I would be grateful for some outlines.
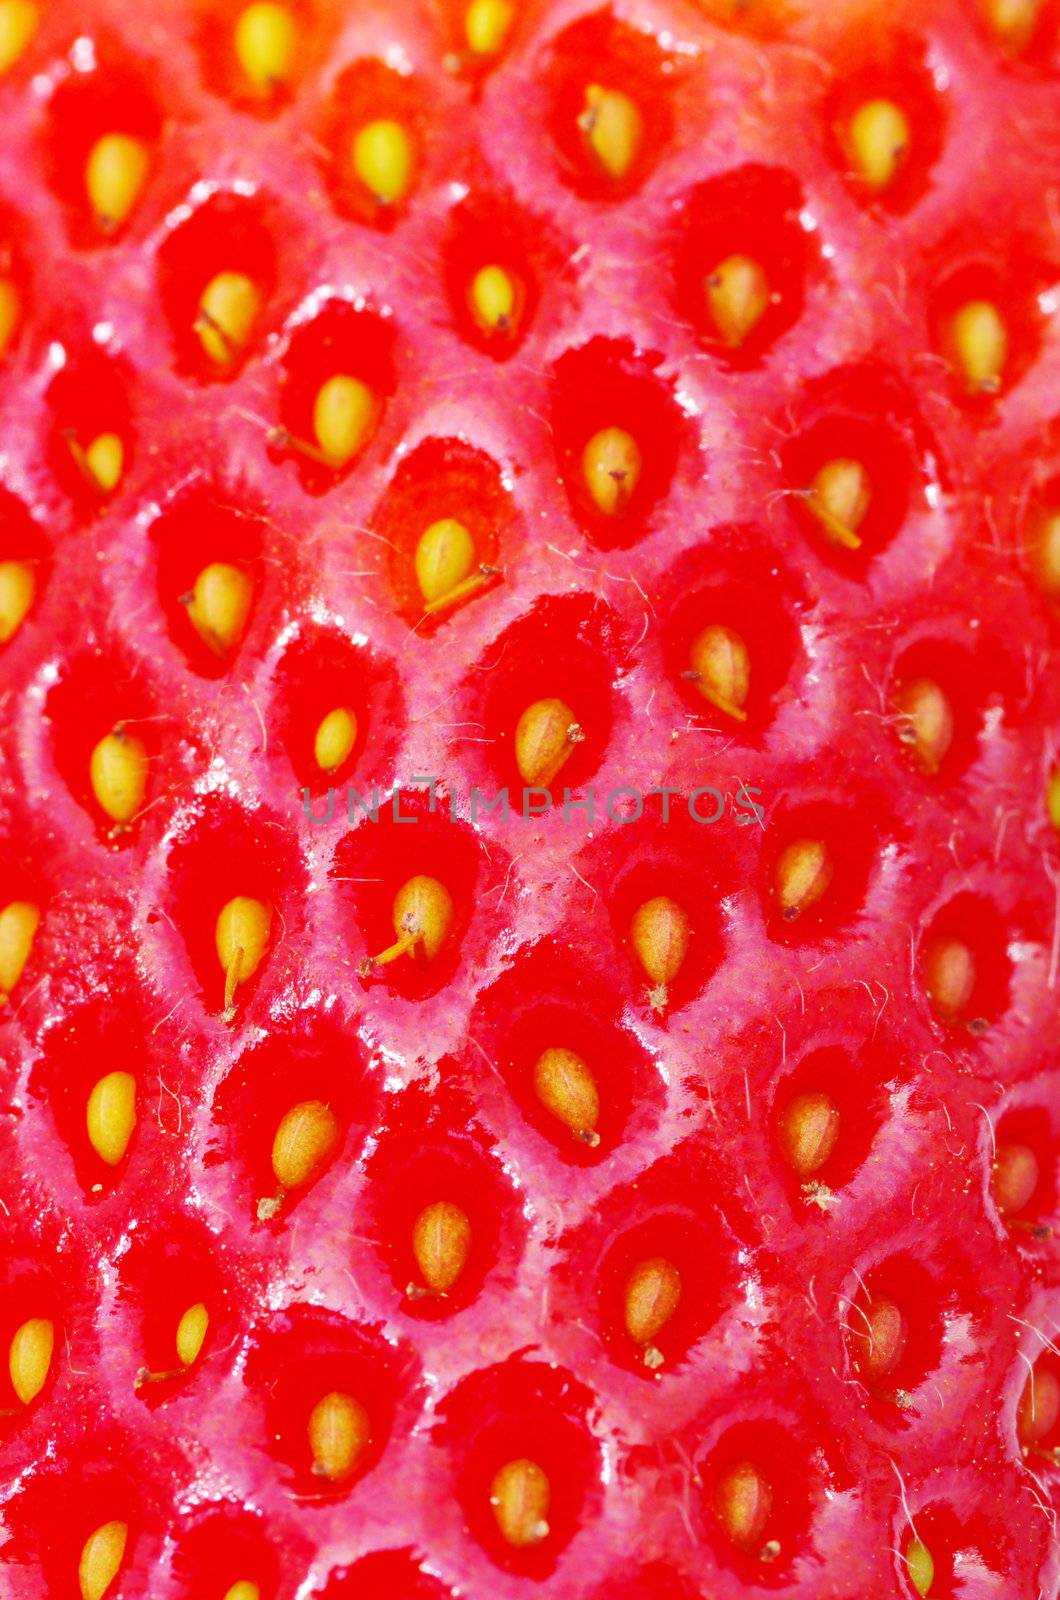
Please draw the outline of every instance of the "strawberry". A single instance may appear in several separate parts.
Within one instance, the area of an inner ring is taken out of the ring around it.
[[[1060,475],[1056,399],[1057,0],[903,0],[890,8],[777,0],[162,0],[140,16],[117,0],[0,0],[0,373],[6,421],[0,476],[0,1051],[3,1063],[0,1590],[6,1600],[457,1600],[731,1600],[761,1591],[806,1600],[1021,1600],[1060,1594],[1053,1533],[1060,1457],[1057,996],[1060,961]]]

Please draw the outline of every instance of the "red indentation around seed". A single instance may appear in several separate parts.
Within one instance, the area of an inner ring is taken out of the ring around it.
[[[221,1012],[226,978],[216,949],[216,922],[226,902],[239,896],[254,899],[271,909],[270,941],[257,971],[238,987],[236,1011],[243,1013],[256,989],[272,989],[282,962],[281,947],[298,930],[302,916],[300,899],[303,883],[290,839],[265,814],[245,811],[226,800],[213,797],[205,802],[191,824],[179,831],[168,855],[166,912],[182,940],[208,1009]]]
[[[434,1438],[448,1456],[455,1489],[472,1535],[497,1564],[531,1577],[545,1578],[554,1570],[559,1553],[572,1540],[589,1508],[599,1496],[599,1460],[587,1420],[592,1394],[569,1372],[560,1367],[512,1358],[502,1365],[479,1369],[461,1382],[440,1404]],[[551,1490],[547,1534],[534,1544],[516,1550],[499,1533],[490,1503],[491,1486],[496,1472],[510,1460],[530,1459],[546,1474]]]
[[[610,200],[628,196],[640,187],[671,141],[673,124],[674,61],[653,37],[618,20],[610,10],[600,10],[570,25],[553,43],[549,74],[552,98],[548,121],[564,178],[576,192],[588,200]],[[625,95],[635,104],[643,123],[639,148],[627,172],[620,179],[608,175],[594,156],[579,120],[586,112],[585,88],[594,84]]]
[[[567,954],[551,944],[542,943],[521,954],[511,969],[482,996],[468,1033],[493,1064],[528,1123],[552,1145],[563,1162],[585,1167],[603,1160],[623,1138],[633,1117],[639,1123],[658,1106],[658,1081],[647,1055],[633,1035],[615,1022],[613,979],[582,962],[573,975]],[[600,1101],[597,1145],[581,1138],[544,1107],[534,1090],[534,1067],[543,1050],[567,1049],[582,1059],[595,1079]],[[478,1053],[470,1059],[470,1068],[480,1074],[484,1066]]]
[[[445,1320],[469,1306],[483,1290],[489,1275],[501,1262],[510,1272],[526,1231],[515,1197],[469,1107],[454,1095],[428,1097],[412,1089],[403,1098],[399,1113],[366,1166],[370,1188],[366,1210],[403,1312],[418,1319]],[[443,1295],[418,1292],[426,1287],[412,1248],[413,1229],[421,1211],[442,1200],[463,1210],[470,1225],[470,1245],[466,1262],[457,1282]]]
[[[507,360],[519,348],[538,311],[543,292],[555,293],[555,279],[564,273],[564,262],[570,252],[563,249],[550,223],[523,210],[508,193],[475,190],[452,211],[443,251],[444,280],[455,324],[463,338],[499,362]],[[477,323],[470,306],[468,294],[478,272],[489,266],[498,266],[509,275],[516,290],[517,312],[508,329],[486,331]]]
[[[212,1135],[206,1165],[233,1165],[238,1171],[238,1184],[245,1192],[248,1216],[253,1216],[257,1200],[274,1198],[278,1186],[272,1163],[273,1142],[281,1120],[296,1103],[318,1101],[329,1107],[339,1124],[339,1142],[328,1161],[328,1167],[340,1160],[345,1170],[357,1160],[367,1129],[374,1124],[378,1109],[379,1091],[366,1071],[357,1042],[350,1031],[334,1021],[317,1021],[277,1032],[243,1052],[221,1081],[214,1098]],[[286,1192],[280,1217],[286,1217],[324,1177],[327,1167],[317,1171],[310,1186]]]
[[[276,286],[278,266],[274,234],[279,225],[268,197],[260,193],[249,195],[221,190],[211,194],[181,219],[163,241],[158,252],[158,284],[163,307],[170,326],[178,367],[202,379],[230,378],[238,372],[247,356],[263,344],[263,321]],[[219,366],[208,358],[196,329],[203,292],[217,275],[230,272],[247,276],[259,291],[264,309],[245,351],[235,354],[230,364]]]
[[[636,349],[628,342],[597,338],[564,354],[556,364],[553,377],[552,425],[559,466],[575,513],[588,538],[601,549],[627,548],[647,533],[653,513],[666,496],[675,472],[687,425],[676,404],[671,385],[658,375],[659,357]],[[613,427],[629,434],[638,446],[642,463],[640,475],[623,511],[613,517],[602,513],[591,497],[584,475],[583,452],[596,433]]]
[[[135,460],[136,426],[131,398],[132,372],[127,360],[95,346],[76,352],[66,351],[66,362],[50,383],[47,394],[52,421],[47,447],[49,464],[57,480],[72,499],[80,517],[85,518],[105,508],[109,491],[103,491],[90,473],[78,465],[78,452],[86,452],[99,436],[112,433],[121,440],[124,462],[116,493]]]
[[[680,213],[674,262],[674,288],[678,309],[716,359],[739,369],[755,365],[800,318],[809,287],[821,271],[818,249],[799,217],[805,203],[801,185],[791,173],[779,168],[750,163],[698,185],[685,199]],[[706,281],[718,266],[733,255],[746,256],[764,270],[771,300],[758,322],[740,346],[733,349],[723,341],[709,310]]]
[[[851,577],[864,578],[870,562],[895,539],[925,482],[939,473],[937,451],[900,377],[875,361],[841,368],[808,385],[799,405],[793,434],[780,453],[787,503],[807,542],[817,556],[839,566]],[[867,475],[872,498],[857,531],[862,546],[856,550],[836,547],[806,502],[820,468],[839,458],[859,462]]]
[[[1011,962],[1008,952],[1008,932],[999,908],[980,895],[966,891],[956,896],[936,912],[920,940],[920,970],[923,983],[929,969],[932,953],[941,942],[955,941],[967,947],[974,961],[974,980],[970,996],[951,1020],[976,1032],[978,1024],[996,1021],[1009,1005],[1011,974]]]
[[[270,443],[275,455],[296,463],[303,486],[312,493],[323,493],[356,464],[371,438],[344,466],[334,467],[320,463],[289,447],[282,435],[314,446],[314,406],[321,387],[335,376],[347,376],[364,384],[373,394],[381,417],[396,388],[395,352],[396,332],[392,319],[355,301],[333,296],[320,303],[308,302],[291,322],[287,349],[283,359],[283,377],[279,408],[281,436]]]
[[[394,226],[412,201],[417,181],[427,156],[428,112],[421,85],[415,77],[397,71],[377,59],[363,59],[346,68],[337,81],[321,125],[319,140],[326,179],[337,209],[357,221],[384,230]],[[351,147],[360,128],[380,120],[392,121],[403,127],[412,147],[412,167],[407,194],[395,204],[388,204],[369,192],[354,168]]]
[[[807,602],[803,583],[761,553],[764,537],[758,528],[743,526],[712,529],[703,542],[684,554],[660,581],[659,626],[667,672],[689,710],[701,721],[741,740],[756,740],[764,733],[804,663],[797,618]],[[738,725],[718,711],[700,692],[691,676],[692,645],[704,629],[715,624],[731,629],[745,644],[750,662],[749,690],[745,709],[747,721]]]
[[[283,1471],[286,1483],[296,1492],[322,1499],[346,1496],[379,1463],[400,1412],[416,1382],[415,1366],[407,1351],[396,1348],[374,1332],[332,1312],[305,1304],[293,1304],[254,1331],[243,1380],[265,1409],[263,1447]],[[367,1411],[370,1430],[368,1444],[351,1474],[334,1483],[315,1471],[308,1433],[309,1418],[316,1404],[329,1393],[347,1394]]]
[[[374,789],[364,792],[353,785],[357,824],[337,845],[332,875],[352,913],[366,961],[388,949],[399,936],[393,922],[395,896],[411,878],[422,875],[439,881],[452,899],[453,917],[442,946],[430,961],[422,959],[422,952],[408,953],[382,967],[369,967],[363,979],[370,984],[385,984],[395,993],[409,999],[422,999],[439,991],[452,977],[463,959],[461,946],[477,921],[480,928],[482,907],[479,901],[486,859],[476,833],[466,822],[450,818],[446,796],[436,791],[433,813],[430,787],[379,794]],[[372,821],[373,800],[378,808]]]
[[[114,64],[102,50],[98,59],[89,51],[90,66],[77,68],[62,80],[52,96],[46,128],[46,156],[53,188],[66,207],[71,238],[75,244],[84,247],[106,245],[111,235],[93,215],[85,181],[86,162],[97,140],[109,134],[128,135],[157,152],[165,119],[163,108],[149,86],[151,68]],[[150,175],[144,188],[151,187]]]
[[[569,707],[575,719],[570,754],[546,790],[561,813],[565,788],[575,796],[600,768],[611,736],[615,712],[612,686],[624,649],[620,624],[609,607],[586,594],[546,595],[493,642],[463,687],[463,715],[480,728],[486,742],[479,746],[459,746],[463,763],[488,798],[507,787],[513,814],[522,814],[525,784],[517,766],[515,737],[520,717],[534,702],[555,697]],[[531,796],[527,807],[540,807],[540,796]]]
[[[372,519],[372,527],[389,549],[389,576],[400,609],[422,635],[443,626],[463,606],[483,596],[494,583],[503,582],[506,561],[514,558],[513,539],[517,526],[516,506],[500,466],[485,452],[458,438],[432,437],[421,443],[400,463]],[[426,602],[415,577],[415,554],[421,536],[433,523],[450,518],[466,526],[475,548],[475,571],[486,566],[496,573],[464,599],[427,617],[424,610]]]
[[[915,205],[931,186],[933,169],[943,150],[948,113],[925,59],[924,45],[906,34],[885,35],[877,28],[852,39],[846,58],[839,65],[839,79],[826,98],[823,111],[829,155],[859,199],[894,212],[905,212]],[[879,191],[871,189],[853,168],[845,137],[852,118],[862,106],[877,100],[891,101],[906,117],[910,130],[909,146],[899,158],[893,179]]]
[[[335,807],[339,828],[346,811],[345,784],[356,783],[362,770],[375,783],[387,784],[405,721],[404,701],[396,669],[390,660],[340,631],[307,623],[277,665],[272,715],[298,785],[320,796],[330,787],[336,788]],[[318,764],[314,749],[317,730],[325,716],[344,707],[355,715],[358,733],[352,750],[341,766],[325,773]],[[313,815],[326,815],[327,807],[321,802],[313,806]]]
[[[208,489],[196,489],[179,496],[164,506],[148,531],[156,552],[157,587],[167,630],[188,661],[190,669],[204,678],[224,677],[238,655],[247,629],[226,655],[216,654],[204,641],[190,619],[187,607],[198,575],[211,564],[222,563],[237,568],[252,581],[253,594],[247,628],[252,628],[255,610],[260,603],[266,570],[263,558],[266,524],[255,508],[240,504],[237,494],[218,484]]]

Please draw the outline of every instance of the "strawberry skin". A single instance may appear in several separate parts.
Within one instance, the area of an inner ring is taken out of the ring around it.
[[[801,1600],[1056,1600],[1060,1435],[1060,1075],[1055,1054],[1060,943],[1060,479],[1057,346],[1058,0],[841,0],[522,0],[162,0],[138,19],[118,0],[0,0],[0,1072],[0,1390],[0,1596],[94,1600],[734,1600],[760,1591]]]

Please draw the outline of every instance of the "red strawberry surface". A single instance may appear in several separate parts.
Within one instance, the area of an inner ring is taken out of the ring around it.
[[[1060,409],[1058,405],[1060,10],[1055,0],[614,0],[293,0],[244,6],[237,0],[0,0],[0,1059],[0,1597],[11,1600],[711,1600],[1047,1600],[1060,1594],[1055,1508],[1060,1487],[1060,1010]]]

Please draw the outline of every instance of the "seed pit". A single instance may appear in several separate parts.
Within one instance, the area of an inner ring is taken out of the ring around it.
[[[599,1469],[596,1447],[585,1422],[591,1396],[568,1370],[515,1358],[501,1366],[483,1368],[463,1380],[439,1405],[435,1437],[450,1457],[457,1493],[472,1535],[496,1564],[529,1577],[547,1577],[586,1515],[590,1496],[595,1498]],[[498,1473],[508,1462],[531,1461],[544,1475],[550,1488],[546,1531],[531,1542],[517,1547],[503,1537],[490,1499]]]
[[[321,123],[319,143],[326,153],[324,173],[336,208],[361,223],[383,230],[393,227],[413,201],[428,149],[428,118],[422,91],[414,77],[398,72],[377,59],[363,59],[350,65],[339,77]],[[366,148],[365,136],[375,141]]]
[[[961,893],[936,912],[920,941],[919,972],[927,1001],[937,1019],[945,1025],[965,1029],[973,1036],[1004,1014],[1010,999],[1011,963],[1007,949],[1008,935],[997,907],[974,893]]]
[[[612,688],[621,646],[617,621],[609,607],[583,594],[541,597],[492,644],[464,682],[456,714],[484,736],[483,744],[458,744],[462,767],[473,783],[480,786],[486,804],[507,787],[512,816],[542,814],[533,826],[546,826],[539,789],[562,811],[564,789],[576,796],[601,766],[612,734],[614,715]],[[568,737],[569,751],[553,777],[531,785],[524,780],[517,761],[516,732],[527,709],[549,699],[569,705],[575,719]]]
[[[910,210],[931,187],[933,169],[943,150],[947,119],[945,107],[927,66],[923,43],[903,33],[884,38],[874,32],[871,41],[851,40],[845,64],[841,60],[839,80],[826,99],[824,113],[830,155],[858,199],[865,205],[874,205],[899,213]],[[885,180],[875,184],[864,176],[855,141],[855,120],[864,108],[884,101],[898,110],[908,127],[908,137],[898,135]]]
[[[486,862],[475,832],[466,823],[451,820],[439,795],[432,815],[430,791],[426,788],[380,796],[377,821],[358,812],[360,823],[337,844],[332,876],[357,928],[363,958],[360,974],[365,985],[385,984],[393,993],[419,1002],[443,989],[464,959],[463,943],[471,936],[476,950],[482,934],[478,897]],[[438,900],[438,926],[421,929],[422,936],[408,952],[376,964],[374,957],[389,952],[400,937],[395,910],[399,895],[418,877],[440,886],[449,903],[447,908],[433,889],[418,901],[429,914]],[[366,808],[372,804],[372,795],[363,795]],[[428,947],[440,935],[436,951]]]
[[[466,604],[487,602],[492,589],[504,582],[506,561],[511,559],[518,526],[514,501],[498,464],[484,452],[457,438],[431,437],[420,444],[399,464],[370,524],[388,548],[389,578],[400,610],[422,636],[445,626]],[[450,543],[432,559],[423,541],[429,530],[452,520],[467,534],[459,552]]]
[[[284,360],[278,427],[270,437],[270,450],[277,459],[286,459],[296,465],[303,487],[312,494],[324,493],[362,457],[382,423],[386,407],[395,392],[395,329],[389,318],[348,299],[328,298],[321,307],[312,302],[294,317]],[[322,397],[338,379],[356,384],[357,415],[327,417]]]
[[[281,1226],[338,1162],[344,1168],[356,1159],[378,1100],[366,1075],[356,1046],[348,1033],[335,1023],[319,1023],[278,1033],[269,1040],[252,1046],[240,1056],[217,1090],[213,1108],[213,1132],[206,1165],[233,1167],[241,1210],[253,1217],[260,1201],[277,1197],[279,1186],[273,1163],[274,1142],[282,1121],[296,1104],[317,1102],[331,1110],[338,1130],[337,1142],[325,1162],[303,1186],[286,1191],[274,1215]]]
[[[334,826],[339,829],[346,806],[345,784],[357,782],[359,772],[369,773],[373,781],[385,783],[391,771],[407,715],[394,663],[348,635],[309,623],[282,656],[276,670],[272,715],[298,784],[320,796],[330,787],[336,788]],[[338,767],[322,770],[315,752],[316,736],[323,719],[339,707],[348,707],[357,724],[353,745]],[[326,815],[327,808],[322,801],[313,806],[313,815]]]
[[[97,64],[95,50],[85,53],[88,68],[78,67],[58,85],[50,102],[46,152],[52,186],[65,207],[71,240],[80,247],[102,247],[127,227],[134,227],[144,212],[157,175],[153,170],[163,126],[163,111],[148,85],[151,71],[122,67],[107,62],[105,51]],[[145,163],[143,174],[131,192],[128,212],[111,219],[95,215],[86,182],[86,167],[99,141],[114,136],[131,141]]]
[[[277,264],[273,234],[278,225],[270,201],[260,194],[244,195],[219,190],[203,200],[166,236],[158,252],[159,291],[173,339],[178,368],[206,381],[231,378],[264,341],[266,308],[276,288]],[[260,310],[244,324],[218,319],[212,351],[222,359],[212,359],[203,338],[204,323],[219,304],[206,295],[209,287],[223,274],[239,275],[256,290]]]
[[[526,1231],[510,1189],[468,1107],[448,1096],[430,1098],[411,1088],[403,1097],[400,1117],[368,1163],[370,1233],[381,1242],[381,1252],[402,1312],[419,1320],[445,1321],[475,1301],[488,1284],[490,1273],[502,1257],[506,1263],[516,1258]],[[458,1208],[469,1222],[468,1248],[458,1277],[443,1293],[430,1292],[412,1244],[415,1225],[425,1210],[441,1201]]]
[[[358,1483],[380,1462],[393,1427],[398,1403],[406,1398],[415,1381],[408,1352],[399,1352],[379,1336],[334,1313],[295,1303],[277,1314],[254,1333],[245,1368],[244,1382],[264,1407],[264,1450],[284,1471],[285,1486],[295,1495],[313,1494],[314,1499],[337,1499],[356,1492]],[[319,1401],[330,1394],[348,1396],[366,1413],[369,1437],[351,1472],[333,1480],[316,1470],[309,1434],[309,1421]]]
[[[637,1125],[655,1113],[658,1084],[642,1049],[631,1033],[614,1024],[615,1008],[612,980],[586,966],[581,968],[578,999],[564,998],[569,988],[569,956],[546,942],[522,953],[512,970],[500,978],[482,998],[469,1031],[499,1073],[529,1125],[554,1147],[562,1161],[578,1166],[594,1165],[608,1156],[635,1119]],[[591,1138],[581,1137],[542,1102],[535,1086],[535,1069],[542,1054],[550,1050],[570,1051],[583,1062],[596,1082],[600,1111]]]
[[[630,342],[598,338],[565,353],[556,364],[553,377],[552,426],[559,466],[576,516],[587,537],[600,549],[627,548],[648,532],[653,511],[668,493],[688,427],[676,404],[671,386],[656,374],[661,357],[634,348]],[[633,442],[638,466],[614,498],[614,511],[601,510],[601,497],[594,497],[586,473],[586,452],[602,435],[621,434]]]
[[[250,506],[239,506],[221,486],[189,492],[172,500],[155,519],[148,531],[156,551],[157,589],[169,635],[185,656],[190,669],[201,677],[218,678],[229,672],[251,628],[265,582],[265,523]],[[210,635],[214,643],[207,642],[206,614],[196,608],[196,594],[204,573],[219,567],[235,573],[246,589],[248,610],[232,633]]]
[[[270,913],[269,936],[262,958],[254,973],[239,981],[236,1015],[242,1017],[258,991],[275,993],[283,978],[285,937],[296,937],[301,923],[300,898],[305,885],[291,846],[283,841],[282,831],[261,814],[248,813],[225,800],[212,796],[188,825],[178,830],[168,856],[166,908],[171,924],[182,938],[207,1009],[217,1015],[225,1003],[226,974],[218,955],[217,922],[223,907],[240,897],[256,901]]]
[[[788,505],[807,542],[817,556],[840,567],[851,577],[863,582],[869,565],[898,535],[925,482],[937,476],[937,453],[901,380],[884,367],[868,361],[858,366],[839,368],[808,386],[792,437],[782,449],[781,460]],[[819,487],[821,473],[836,463],[850,463],[862,470],[868,500],[851,529],[856,542],[843,538]]]
[[[679,314],[694,327],[700,339],[716,360],[739,369],[757,364],[801,316],[810,282],[821,276],[820,257],[799,218],[805,202],[799,182],[786,170],[750,163],[697,186],[684,200],[679,220],[674,257],[674,293]],[[766,303],[747,334],[735,344],[727,341],[711,308],[710,285],[720,265],[737,256],[758,266],[765,279]]]
[[[581,196],[598,201],[623,199],[641,186],[671,139],[673,127],[672,97],[676,62],[648,35],[621,22],[608,9],[582,18],[562,32],[553,44],[549,75],[553,93],[548,123],[565,181]],[[606,114],[601,105],[602,94],[616,97],[630,128],[629,146],[593,134]]]

